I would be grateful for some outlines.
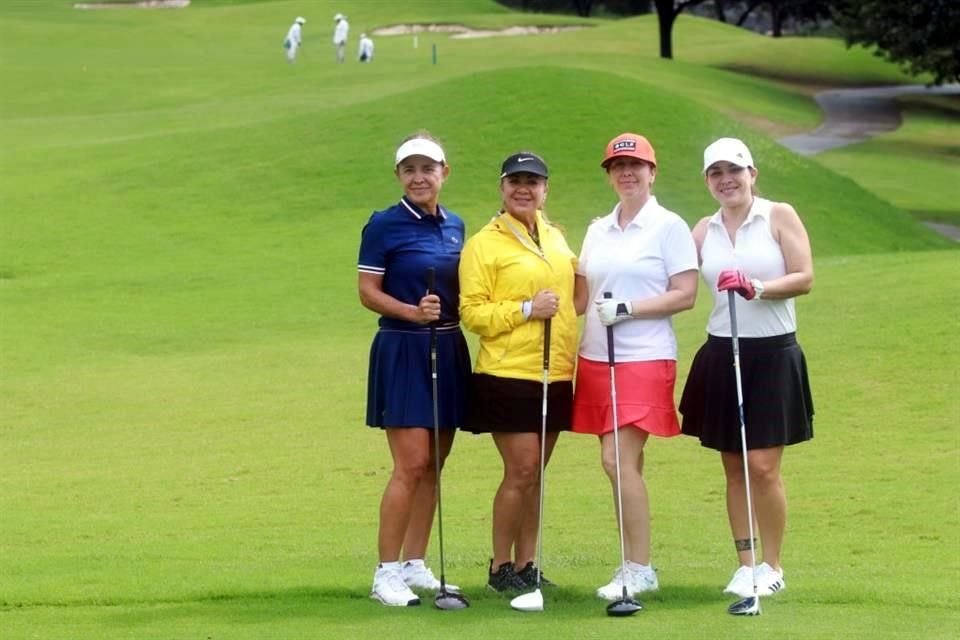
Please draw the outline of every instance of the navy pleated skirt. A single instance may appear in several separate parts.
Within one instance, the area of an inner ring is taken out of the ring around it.
[[[434,424],[433,411],[429,329],[409,330],[387,329],[381,328],[376,335],[371,348],[369,366],[366,423],[373,428],[418,427],[432,428]],[[467,343],[458,325],[437,328],[437,357],[438,417],[440,429],[460,428],[465,419],[471,366]]]
[[[792,445],[812,438],[814,409],[805,356],[793,333],[780,336],[739,339],[740,363],[743,390],[747,448],[754,449]],[[700,438],[702,446],[721,451],[741,452],[739,413],[731,338],[710,335],[693,360],[679,406],[682,417],[682,433]]]

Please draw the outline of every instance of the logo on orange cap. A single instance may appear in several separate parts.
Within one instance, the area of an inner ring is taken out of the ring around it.
[[[615,137],[608,143],[601,167],[606,168],[612,160],[618,157],[630,157],[642,160],[656,167],[655,151],[649,141],[643,136],[631,133],[624,133]]]

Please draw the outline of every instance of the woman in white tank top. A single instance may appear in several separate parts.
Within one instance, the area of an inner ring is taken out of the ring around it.
[[[744,597],[753,596],[753,585],[745,481],[739,432],[739,419],[727,291],[735,291],[744,413],[751,484],[763,562],[756,568],[758,595],[769,596],[785,587],[780,555],[786,524],[786,498],[780,468],[784,447],[812,439],[813,406],[804,355],[796,339],[795,297],[810,292],[813,282],[812,252],[806,231],[793,206],[757,197],[755,186],[758,173],[749,149],[739,139],[721,138],[705,149],[703,169],[707,188],[721,206],[715,214],[704,218],[693,228],[703,279],[713,296],[713,307],[707,326],[708,339],[694,358],[680,404],[683,433],[698,437],[703,446],[720,451],[726,478],[727,511],[740,565],[724,591]]]

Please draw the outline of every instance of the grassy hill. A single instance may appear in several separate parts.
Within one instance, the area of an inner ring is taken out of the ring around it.
[[[732,568],[718,463],[686,439],[652,443],[648,463],[654,514],[654,554],[664,588],[629,626],[670,639],[751,633],[784,637],[946,638],[960,618],[948,595],[960,579],[958,524],[951,491],[958,479],[956,382],[960,364],[952,311],[959,296],[955,247],[912,220],[910,187],[929,192],[920,210],[949,211],[924,168],[958,126],[952,116],[908,121],[903,134],[926,144],[900,144],[896,196],[882,177],[862,178],[863,157],[801,159],[776,144],[772,136],[817,125],[808,86],[910,80],[862,51],[828,40],[771,40],[709,21],[682,17],[676,31],[677,61],[656,59],[655,22],[648,17],[621,21],[515,14],[488,0],[370,2],[195,0],[190,10],[77,11],[61,0],[0,2],[0,378],[0,636],[5,638],[380,637],[390,624],[422,637],[486,638],[494,624],[537,638],[600,638],[623,632],[591,595],[616,563],[616,533],[594,441],[564,436],[548,474],[546,572],[562,585],[543,616],[519,617],[483,588],[492,493],[500,472],[488,439],[460,436],[445,475],[449,578],[465,587],[475,606],[451,617],[429,610],[389,612],[365,599],[374,556],[376,508],[389,468],[383,437],[362,426],[367,351],[376,319],[355,300],[355,262],[360,230],[369,213],[401,195],[391,172],[392,151],[406,133],[427,126],[444,141],[454,171],[442,198],[476,230],[498,208],[497,169],[505,154],[530,147],[545,155],[552,169],[549,209],[577,250],[587,223],[615,202],[598,165],[605,141],[625,129],[645,133],[658,148],[658,198],[691,222],[714,209],[699,175],[701,148],[718,135],[740,135],[751,144],[761,169],[760,189],[797,207],[811,232],[817,267],[817,288],[799,303],[802,340],[810,358],[817,411],[817,439],[787,455],[791,519],[787,555],[789,587],[753,622],[727,617],[719,590]],[[437,35],[378,37],[375,64],[334,66],[329,17],[338,10],[350,15],[353,34],[387,24],[442,22],[487,26],[584,23],[590,28],[554,35],[463,40]],[[706,299],[677,319],[683,373],[703,335]],[[308,17],[299,64],[285,65],[279,41],[295,15]]]

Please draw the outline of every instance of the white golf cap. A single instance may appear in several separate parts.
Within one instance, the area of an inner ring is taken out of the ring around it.
[[[746,145],[740,140],[735,138],[720,138],[708,146],[704,152],[704,159],[703,170],[704,174],[710,166],[717,162],[726,161],[741,167],[751,167],[756,168],[750,151]]]
[[[306,23],[306,19],[300,16],[298,16],[295,20],[296,23],[300,24],[304,24]]]
[[[344,19],[345,17],[343,14],[337,13],[333,18],[334,21],[339,21]]]
[[[404,160],[409,157],[416,155],[424,156],[436,162],[445,163],[445,155],[440,145],[433,141],[423,138],[414,138],[401,144],[396,153],[395,166],[400,164]]]

